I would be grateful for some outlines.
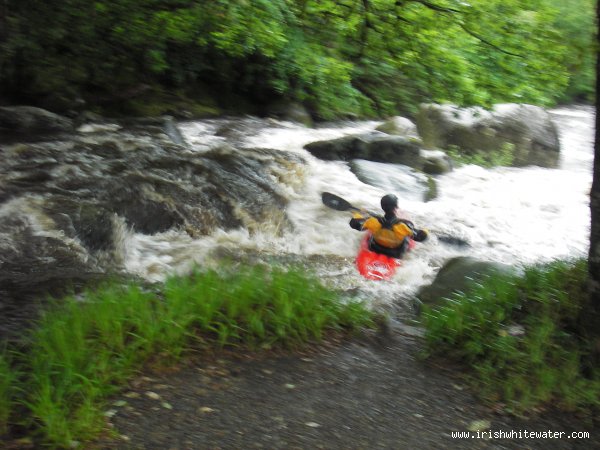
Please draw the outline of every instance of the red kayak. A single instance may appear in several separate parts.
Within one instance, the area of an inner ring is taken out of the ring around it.
[[[360,249],[355,261],[359,273],[369,280],[389,280],[395,273],[397,268],[402,264],[401,260],[377,253],[370,251],[368,247],[368,243],[371,235],[367,233],[361,242]],[[410,241],[409,249],[412,249],[415,245],[413,240]]]

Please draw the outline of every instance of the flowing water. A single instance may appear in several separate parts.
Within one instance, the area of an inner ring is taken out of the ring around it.
[[[486,169],[471,165],[459,167],[448,174],[435,177],[439,196],[425,203],[419,191],[418,174],[408,175],[406,167],[362,162],[361,171],[377,181],[376,186],[365,184],[356,177],[348,163],[318,160],[302,148],[306,143],[373,130],[380,122],[343,123],[311,129],[290,123],[273,121],[271,125],[236,135],[236,145],[251,148],[269,148],[298,153],[307,161],[302,173],[281,180],[281,189],[289,202],[286,210],[294,230],[278,232],[272,226],[251,234],[245,229],[226,231],[217,229],[209,236],[193,238],[182,232],[172,231],[151,235],[130,233],[126,240],[125,265],[128,270],[152,280],[161,280],[169,273],[186,271],[194,264],[209,266],[215,262],[215,254],[248,255],[277,264],[288,264],[296,260],[318,273],[325,283],[357,292],[376,306],[405,303],[419,287],[430,282],[444,262],[454,256],[463,255],[515,265],[525,265],[559,258],[582,257],[587,254],[589,235],[589,192],[592,180],[593,140],[593,108],[573,107],[551,111],[559,128],[561,143],[561,161],[557,170],[535,167]],[[388,191],[399,194],[403,215],[414,223],[431,231],[431,239],[417,246],[407,257],[391,282],[376,282],[363,279],[352,265],[362,235],[348,226],[350,214],[329,209],[321,203],[322,191],[335,193],[357,206],[377,210],[379,198]],[[227,140],[219,131],[224,125],[224,119],[181,123],[178,127],[194,152],[205,152]],[[437,236],[452,236],[463,245],[452,245]]]

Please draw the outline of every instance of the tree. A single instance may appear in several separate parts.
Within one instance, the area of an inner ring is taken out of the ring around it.
[[[595,28],[594,12],[596,0],[549,0],[559,13],[555,20],[555,27],[562,36],[562,41],[569,50],[565,54],[564,63],[569,71],[569,84],[563,98],[559,100],[563,102],[584,101],[592,104],[594,99],[595,57],[593,47]]]
[[[590,195],[591,225],[589,259],[589,288],[590,294],[587,309],[584,313],[584,331],[588,338],[592,341],[593,355],[592,361],[596,363],[600,362],[600,116],[598,112],[599,98],[597,93],[596,98],[596,115],[595,122],[596,126],[594,150],[593,181]],[[598,36],[599,32],[596,37],[596,92],[600,94],[600,57],[599,48],[600,40]],[[597,18],[600,24],[600,1],[596,7]]]
[[[330,119],[346,115],[381,116],[412,112],[420,102],[451,102],[463,105],[490,105],[497,102],[518,102],[550,105],[568,86],[567,65],[577,65],[578,59],[567,60],[568,53],[556,26],[560,23],[584,41],[585,33],[575,33],[586,14],[577,14],[558,22],[556,0],[413,0],[218,0],[200,3],[189,0],[114,0],[45,2],[41,0],[1,0],[0,5],[0,95],[32,103],[49,96],[72,100],[80,97],[91,103],[132,91],[141,84],[169,90],[208,86],[219,94],[234,93],[252,103],[266,103],[277,97],[304,102],[319,118]],[[569,0],[586,3],[594,0]]]

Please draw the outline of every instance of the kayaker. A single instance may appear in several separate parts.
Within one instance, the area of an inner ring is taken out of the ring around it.
[[[416,229],[414,225],[411,221],[398,217],[398,198],[393,194],[387,194],[381,198],[381,207],[385,213],[383,217],[375,215],[368,217],[363,217],[361,213],[355,212],[350,222],[350,226],[354,229],[361,231],[368,231],[372,234],[369,240],[369,250],[378,253],[395,258],[401,258],[409,247],[411,239],[418,242],[424,241],[428,237],[428,233],[426,229]]]

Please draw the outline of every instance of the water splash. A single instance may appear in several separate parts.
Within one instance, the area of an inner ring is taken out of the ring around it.
[[[293,229],[279,233],[259,229],[252,233],[245,230],[216,230],[212,235],[194,239],[180,232],[171,231],[151,236],[133,234],[128,243],[127,269],[152,279],[160,279],[168,273],[186,271],[193,262],[208,266],[223,249],[235,253],[252,253],[266,260],[284,263],[294,260],[304,263],[330,285],[358,292],[376,305],[408,300],[418,287],[429,282],[447,259],[459,255],[470,255],[478,258],[519,265],[551,260],[555,258],[582,257],[587,253],[589,234],[589,191],[592,179],[591,164],[593,157],[593,110],[589,108],[567,108],[551,112],[559,127],[562,150],[560,168],[546,169],[537,167],[485,169],[470,165],[461,167],[448,174],[435,177],[440,197],[428,203],[402,195],[401,206],[404,216],[432,231],[432,238],[409,254],[394,279],[388,283],[365,281],[351,265],[362,235],[348,227],[349,215],[326,208],[320,201],[320,192],[329,191],[340,195],[353,204],[377,210],[379,198],[388,191],[398,192],[393,183],[402,182],[401,173],[396,179],[390,167],[377,187],[363,183],[353,174],[348,163],[318,160],[302,148],[306,143],[374,130],[379,122],[345,123],[313,129],[286,122],[253,123],[252,132],[245,136],[235,135],[236,143],[248,148],[270,148],[299,154],[306,162],[300,175],[281,174],[282,192],[289,202],[286,212]],[[214,135],[226,122],[206,121],[182,124],[182,133],[194,151],[203,151],[227,141],[227,137]],[[467,245],[448,245],[436,236],[450,235]]]

